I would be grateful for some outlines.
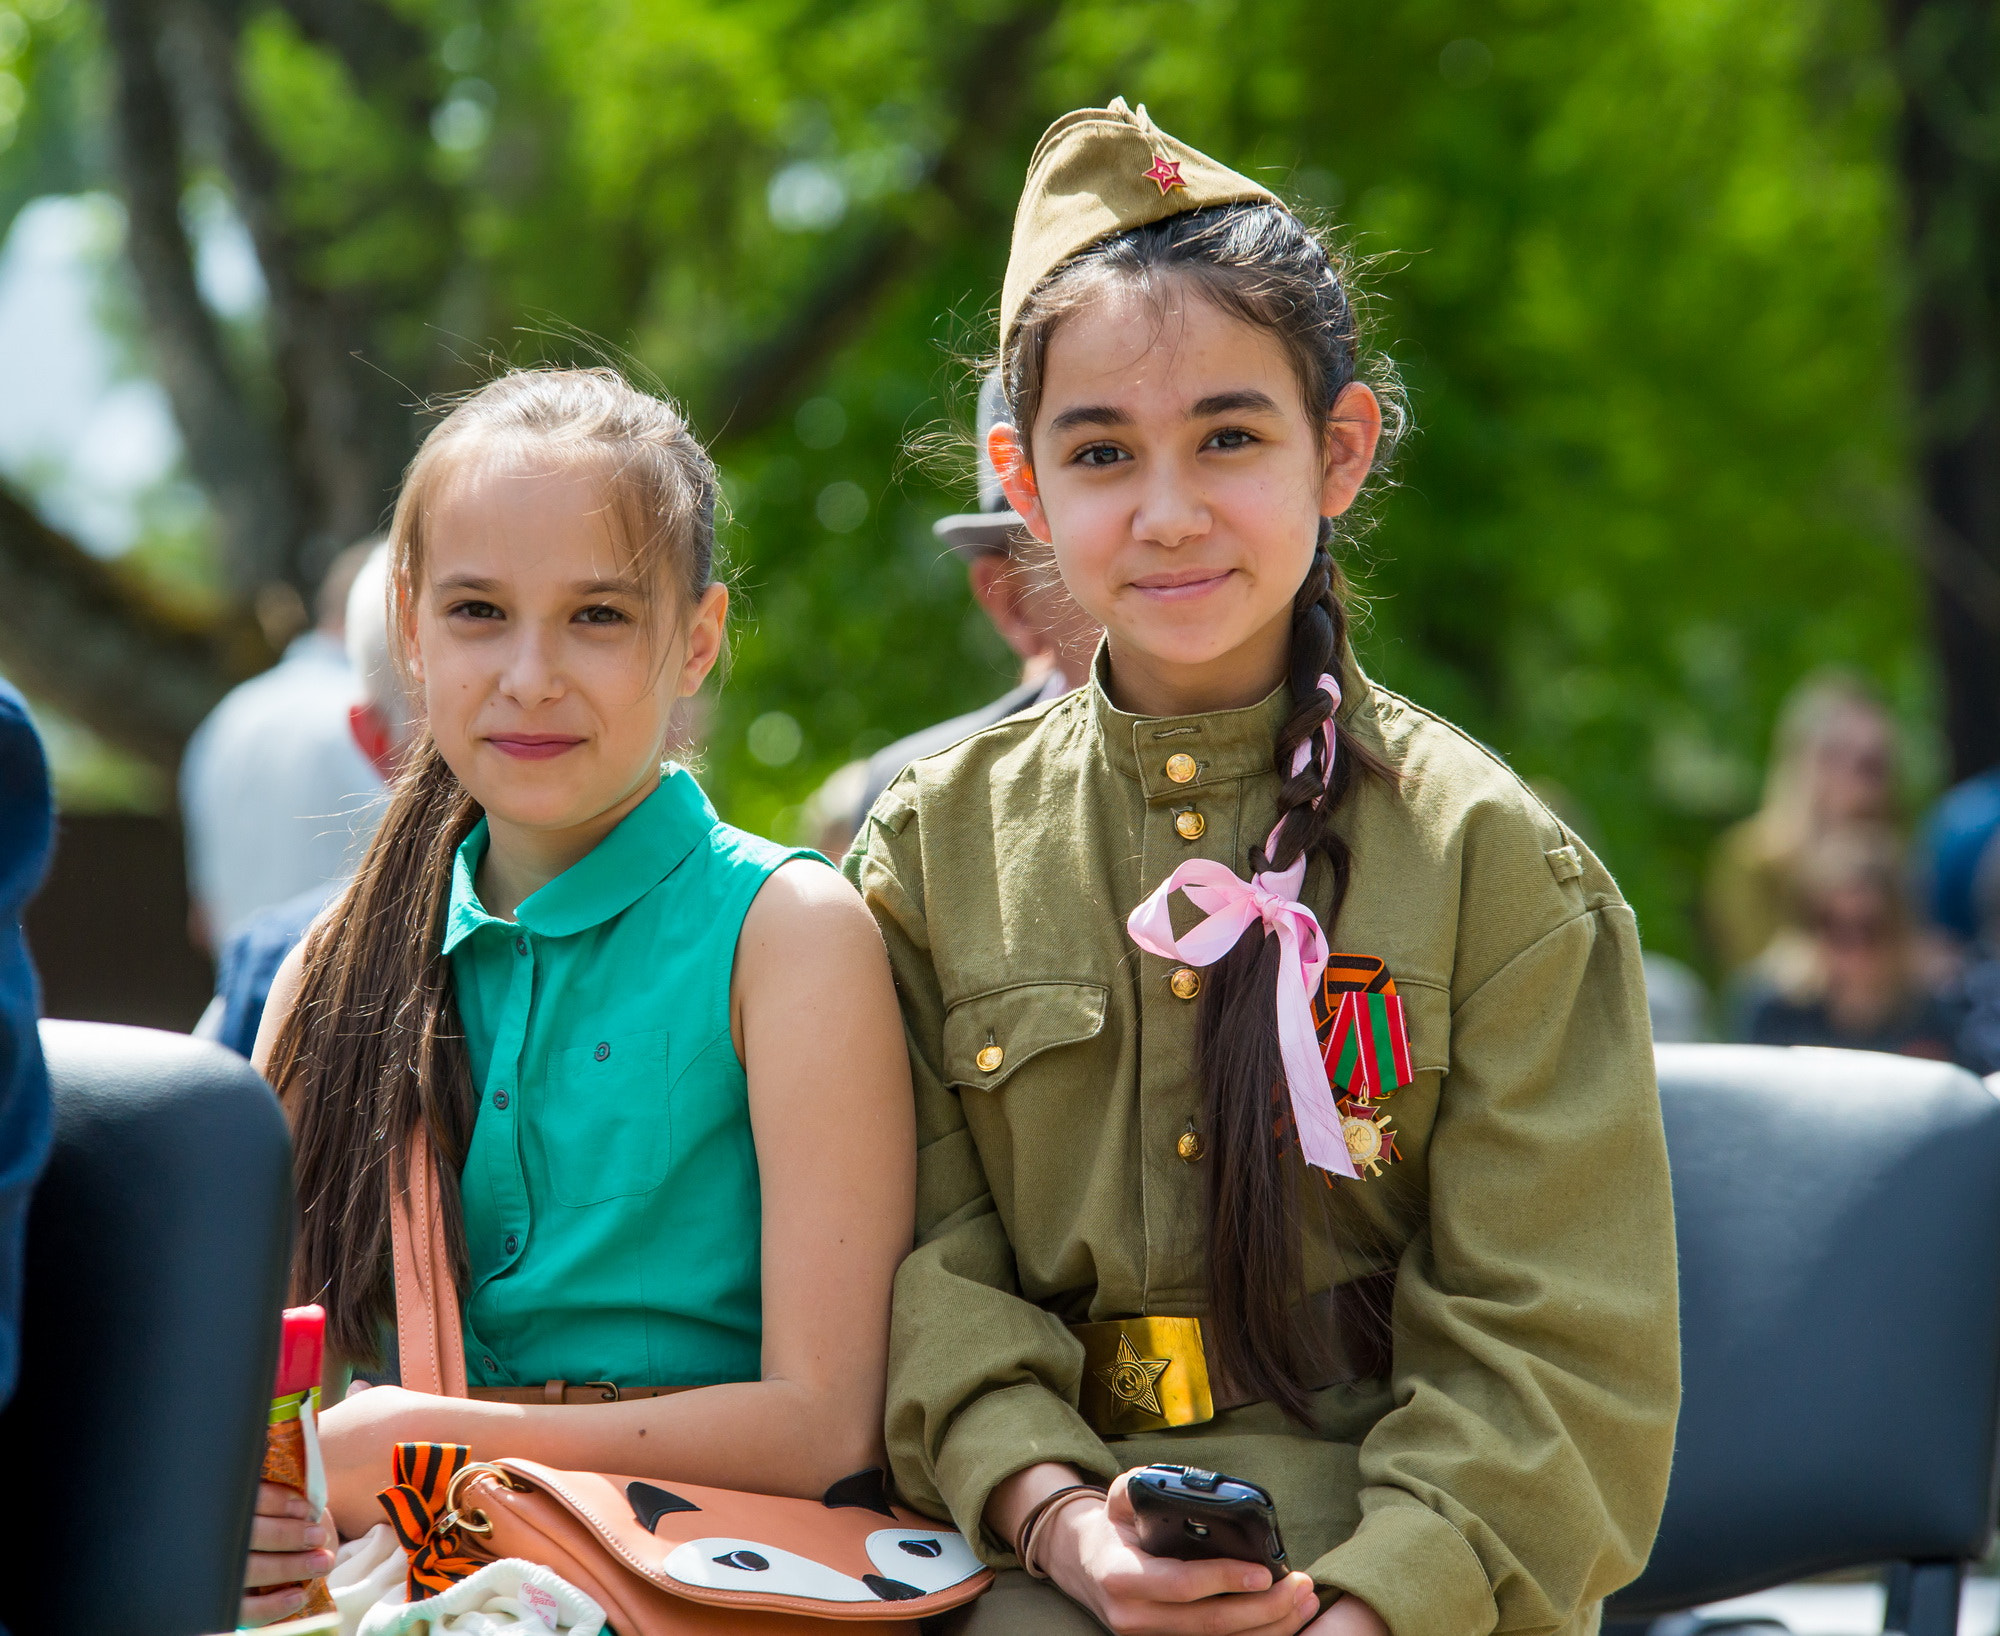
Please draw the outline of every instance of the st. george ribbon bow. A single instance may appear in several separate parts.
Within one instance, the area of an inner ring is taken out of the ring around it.
[[[1320,986],[1330,952],[1325,933],[1313,912],[1298,900],[1308,863],[1303,852],[1288,870],[1258,872],[1247,881],[1213,860],[1193,859],[1182,864],[1127,917],[1127,933],[1146,952],[1194,966],[1207,966],[1225,955],[1254,923],[1278,939],[1280,952],[1275,995],[1277,1029],[1294,1121],[1307,1163],[1333,1174],[1356,1178],[1312,1018],[1312,1001]],[[1182,938],[1173,937],[1168,900],[1179,890],[1206,916]],[[1327,783],[1331,783],[1335,745],[1332,711],[1324,725]],[[1338,709],[1342,694],[1333,676],[1321,675],[1318,684]],[[1311,755],[1309,740],[1296,749],[1291,773],[1301,772]],[[1282,820],[1265,845],[1267,855],[1276,844]]]

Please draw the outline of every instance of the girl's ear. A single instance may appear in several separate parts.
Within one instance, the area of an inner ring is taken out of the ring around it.
[[[1369,473],[1382,432],[1383,419],[1379,400],[1367,385],[1352,381],[1339,395],[1328,418],[1325,444],[1327,457],[1319,510],[1322,517],[1340,516],[1351,507]]]
[[[998,423],[990,429],[987,439],[987,452],[1011,506],[1022,519],[1030,534],[1043,544],[1051,544],[1052,537],[1023,441],[1013,425]]]
[[[392,602],[391,613],[400,628],[403,652],[411,679],[419,687],[423,686],[425,678],[417,612],[417,596],[413,587],[392,580],[391,589]]]
[[[687,647],[677,684],[677,697],[687,697],[696,693],[721,656],[725,631],[729,594],[726,586],[717,581],[708,587],[689,619],[686,630]]]

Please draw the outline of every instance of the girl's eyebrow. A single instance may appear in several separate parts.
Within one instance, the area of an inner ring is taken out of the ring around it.
[[[1254,389],[1239,389],[1202,398],[1189,409],[1189,419],[1197,419],[1230,413],[1251,412],[1282,414],[1279,405],[1264,392]]]
[[[1130,425],[1130,417],[1122,410],[1112,405],[1087,405],[1069,409],[1054,417],[1050,425],[1051,435],[1081,426],[1114,427]]]
[[[1256,389],[1245,388],[1211,395],[1196,401],[1187,412],[1187,418],[1193,420],[1233,413],[1255,413],[1282,414],[1281,408],[1268,394]],[[1054,417],[1050,424],[1051,435],[1080,427],[1121,427],[1132,423],[1124,410],[1112,405],[1085,405],[1068,409]]]
[[[574,582],[571,587],[572,594],[583,596],[598,595],[638,595],[637,583],[629,578],[614,578],[598,578]],[[438,591],[467,591],[477,593],[491,593],[501,589],[501,582],[490,577],[468,574],[456,574],[436,580],[433,584]]]

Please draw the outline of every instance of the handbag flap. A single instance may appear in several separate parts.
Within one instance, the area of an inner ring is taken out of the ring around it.
[[[674,1595],[710,1605],[797,1613],[835,1620],[918,1619],[968,1602],[986,1589],[994,1577],[959,1533],[888,1502],[879,1472],[845,1479],[817,1501],[549,1468],[531,1460],[504,1458],[493,1462],[529,1492],[512,1492],[493,1476],[478,1479],[468,1487],[468,1505],[506,1509],[545,1494],[587,1526],[613,1556],[643,1580]]]

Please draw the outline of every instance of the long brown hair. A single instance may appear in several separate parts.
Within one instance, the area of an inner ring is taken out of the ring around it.
[[[276,1036],[268,1072],[292,1120],[300,1222],[293,1281],[296,1298],[326,1306],[332,1350],[352,1362],[377,1361],[382,1321],[394,1311],[388,1241],[391,1189],[403,1186],[407,1140],[421,1124],[434,1155],[455,1279],[463,1293],[469,1272],[458,1180],[476,1117],[476,1095],[447,960],[439,953],[455,852],[482,814],[426,732],[405,754],[385,813],[353,882],[308,937],[297,1000]],[[406,475],[390,531],[389,634],[399,668],[408,681],[407,623],[419,597],[438,488],[467,453],[504,441],[566,464],[585,463],[602,475],[606,505],[636,578],[651,587],[668,574],[684,608],[692,608],[714,578],[716,473],[705,451],[673,405],[632,388],[611,368],[512,371],[461,401],[428,435]]]
[[[1208,1342],[1231,1383],[1304,1422],[1310,1415],[1310,1386],[1339,1338],[1300,1307],[1304,1274],[1297,1163],[1274,1012],[1278,946],[1268,935],[1243,937],[1208,973],[1197,1023],[1197,1051],[1209,1135],[1206,1187]],[[1107,238],[1065,264],[1030,293],[1000,361],[1004,390],[1025,443],[1039,407],[1048,345],[1060,323],[1116,283],[1151,291],[1172,280],[1189,285],[1225,313],[1272,332],[1288,351],[1309,423],[1324,431],[1340,393],[1366,368],[1387,412],[1380,461],[1386,459],[1406,419],[1394,374],[1382,359],[1359,360],[1357,319],[1343,263],[1303,222],[1280,205],[1242,204],[1193,210]],[[1288,869],[1302,854],[1317,853],[1330,865],[1334,893],[1323,923],[1332,930],[1353,868],[1350,849],[1329,823],[1362,775],[1394,781],[1377,755],[1336,726],[1337,754],[1329,770],[1321,731],[1333,709],[1317,678],[1331,673],[1348,692],[1348,583],[1333,553],[1334,519],[1322,518],[1314,555],[1293,602],[1288,676],[1293,705],[1272,746],[1280,819],[1272,851],[1253,843],[1246,864],[1251,872]],[[1291,764],[1299,745],[1310,747],[1308,763],[1294,775]]]

